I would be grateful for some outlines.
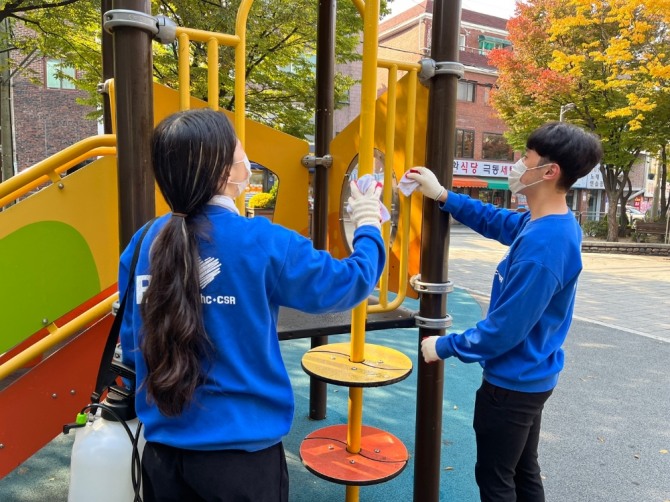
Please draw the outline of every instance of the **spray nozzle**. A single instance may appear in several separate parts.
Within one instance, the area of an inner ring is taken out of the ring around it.
[[[69,434],[70,430],[76,428],[80,428],[85,426],[88,420],[88,413],[78,413],[75,422],[63,425],[63,434]]]

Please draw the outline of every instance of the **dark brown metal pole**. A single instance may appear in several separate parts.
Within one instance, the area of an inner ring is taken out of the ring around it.
[[[102,28],[101,39],[102,65],[102,81],[103,85],[109,79],[113,78],[114,74],[114,69],[113,42],[112,35]],[[105,134],[112,134],[112,121],[110,101],[107,93],[102,93],[103,111],[103,126]],[[101,0],[101,11],[102,21],[104,24],[104,13],[112,9],[112,0]]]
[[[138,27],[114,27],[113,42],[116,106],[117,144],[120,246],[123,250],[137,229],[154,216],[155,212],[154,179],[150,166],[151,158],[151,136],[153,129],[152,35],[147,31]],[[150,0],[115,0],[112,8],[132,10],[150,14]]]
[[[420,356],[418,366],[415,463],[414,472],[414,502],[437,502],[439,498],[441,463],[441,441],[444,369],[443,361],[426,364]],[[458,76],[454,74],[438,74],[431,79],[427,127],[426,166],[432,170],[445,187],[451,187],[454,157],[457,86]],[[449,236],[449,216],[440,211],[437,203],[427,199],[424,202],[421,253],[421,280],[430,283],[443,283],[447,282]],[[458,38],[460,19],[460,0],[436,0],[434,4],[432,33],[431,56],[438,67],[441,62],[458,62]],[[447,303],[446,294],[422,294],[420,301],[420,316],[430,319],[441,319],[447,315]],[[422,337],[444,334],[444,330],[419,328],[419,355]]]
[[[320,0],[318,8],[317,37],[316,84],[315,141],[315,155],[317,159],[322,158],[330,153],[330,145],[333,135],[335,36],[336,0]],[[314,173],[313,184],[314,205],[312,219],[312,239],[316,249],[326,249],[327,244],[328,186],[328,167],[317,162]],[[327,395],[327,384],[310,376],[310,404],[309,418],[315,420],[326,419]],[[328,336],[312,337],[311,342],[312,349],[328,343]]]

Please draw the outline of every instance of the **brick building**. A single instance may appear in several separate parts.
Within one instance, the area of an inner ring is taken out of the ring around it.
[[[453,178],[453,189],[499,206],[511,208],[523,208],[526,202],[524,196],[512,196],[508,189],[507,174],[520,153],[511,151],[503,135],[506,127],[489,104],[490,91],[496,86],[497,70],[488,63],[488,52],[493,49],[511,47],[506,29],[507,19],[462,9],[459,33],[459,60],[465,67],[464,77],[459,80],[456,113],[456,145]],[[409,9],[382,21],[379,28],[379,58],[415,62],[431,54],[433,0],[424,0]],[[600,170],[596,168],[591,174],[577,181],[567,198],[570,207],[580,219],[599,219],[606,210],[606,198]],[[335,112],[335,132],[339,131],[358,115],[360,108],[360,84],[351,89],[347,106]],[[641,157],[631,173],[633,194],[645,188],[645,158]],[[361,79],[360,63],[337,68],[342,72]],[[646,209],[643,195],[638,194],[634,205]],[[377,82],[385,82],[387,72],[379,70]],[[385,89],[380,84],[380,93]]]
[[[463,9],[461,17],[460,42],[460,61],[465,67],[465,76],[459,81],[456,126],[456,156],[453,185],[455,189],[494,204],[509,207],[511,202],[507,188],[507,170],[514,160],[514,155],[502,135],[506,126],[495,114],[488,102],[490,91],[495,84],[497,76],[496,70],[488,65],[487,52],[492,48],[510,44],[506,40],[507,33],[505,29],[507,20]],[[432,0],[425,0],[411,8],[385,20],[380,24],[378,58],[415,62],[430,55],[430,44],[432,37]],[[335,112],[335,132],[339,131],[358,115],[360,104],[360,84],[351,88],[348,106]],[[337,70],[360,79],[361,72],[360,64],[341,67]],[[380,92],[385,91],[386,71],[381,69],[378,74]]]
[[[98,134],[98,126],[97,121],[85,118],[93,109],[76,103],[77,98],[86,97],[86,92],[75,89],[73,83],[56,75],[61,71],[76,78],[78,74],[74,69],[63,67],[60,61],[37,56],[28,60],[26,65],[16,73],[11,80],[12,92],[13,126],[15,149],[15,163],[17,173],[85,138]],[[26,28],[17,23],[13,28],[17,36],[26,33]],[[16,64],[23,62],[26,55],[13,53],[11,57]]]

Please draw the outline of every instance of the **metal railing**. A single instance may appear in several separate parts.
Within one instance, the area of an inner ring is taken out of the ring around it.
[[[61,183],[61,174],[85,160],[95,157],[116,154],[116,136],[110,134],[90,137],[78,142],[73,145],[22,171],[18,174],[0,184],[0,208],[5,206],[45,183]]]
[[[245,98],[246,78],[245,68],[246,58],[246,25],[249,13],[253,0],[242,0],[236,17],[235,34],[224,34],[182,27],[176,27],[176,34],[178,45],[178,70],[180,110],[190,109],[190,42],[205,43],[207,47],[208,77],[208,106],[215,110],[219,110],[219,46],[233,47],[235,51],[235,81],[234,86],[235,98],[235,129],[238,137],[244,147],[245,141],[245,116],[246,102]]]
[[[49,332],[47,336],[39,340],[0,365],[0,381],[24,367],[29,363],[60,343],[73,337],[86,327],[102,318],[106,315],[111,313],[113,304],[118,298],[118,293],[114,293],[91,308],[60,327],[53,322],[46,327]]]
[[[0,185],[0,207],[3,207],[43,184],[48,182],[61,183],[62,173],[84,161],[91,158],[106,155],[114,155],[116,151],[116,135],[109,134],[90,137],[78,142],[25,170]],[[9,359],[0,366],[0,381],[21,368],[26,364],[44,353],[63,341],[77,334],[80,330],[111,312],[111,304],[119,297],[116,293],[61,327],[52,322],[46,326],[49,334]]]
[[[407,123],[404,149],[405,153],[405,171],[411,167],[414,151],[414,136],[416,121],[416,96],[420,67],[419,63],[407,63],[380,59],[377,63],[378,67],[388,70],[387,79],[388,109],[387,108],[385,144],[387,155],[385,155],[383,204],[391,208],[391,192],[394,163],[396,113],[398,71],[405,71],[409,73],[407,100]],[[393,301],[388,302],[388,291],[389,273],[387,260],[380,282],[379,305],[368,305],[367,313],[375,313],[388,312],[396,309],[405,301],[408,282],[409,236],[410,232],[411,203],[409,197],[401,195],[399,215],[399,230],[400,246],[398,292]],[[390,237],[391,233],[391,224],[383,225],[382,233],[387,250],[391,247]]]

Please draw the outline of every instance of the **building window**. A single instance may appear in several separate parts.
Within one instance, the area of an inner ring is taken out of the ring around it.
[[[50,89],[75,89],[74,80],[76,75],[73,67],[65,66],[61,60],[50,59],[46,61],[46,86]]]
[[[456,137],[455,158],[474,158],[474,144],[475,132],[471,130],[456,129]]]
[[[502,134],[492,133],[484,133],[482,143],[482,159],[491,160],[500,160],[511,161],[514,157],[513,151]]]
[[[459,34],[459,39],[458,41],[459,45],[459,49],[460,51],[464,51],[465,50],[466,38],[465,34]]]
[[[457,99],[460,101],[464,101],[475,102],[475,96],[476,82],[470,81],[464,81],[458,80],[458,86]]]
[[[350,96],[351,90],[347,88],[338,99],[338,104],[341,105],[350,105],[350,100],[351,102]]]
[[[511,42],[507,40],[489,36],[483,35],[479,35],[479,53],[483,55],[487,54],[490,50],[508,47],[511,46]]]
[[[487,86],[483,86],[483,101],[485,105],[490,106],[490,95],[491,87]]]

